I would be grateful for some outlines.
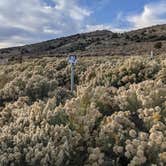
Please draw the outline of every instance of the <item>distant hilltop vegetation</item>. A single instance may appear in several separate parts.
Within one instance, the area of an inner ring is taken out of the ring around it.
[[[66,56],[72,53],[76,54],[79,56],[102,56],[109,55],[107,56],[120,55],[141,55],[148,54],[152,49],[156,55],[166,52],[166,24],[162,25],[158,25],[128,32],[120,33],[114,33],[108,30],[96,31],[88,33],[83,33],[51,40],[39,43],[17,47],[10,48],[0,49],[0,59],[7,59],[11,60],[18,59],[23,57],[32,58],[47,56],[58,56],[56,57]]]

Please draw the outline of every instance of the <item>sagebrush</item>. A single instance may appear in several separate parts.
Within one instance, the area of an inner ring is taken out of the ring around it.
[[[75,68],[75,94],[70,94],[70,67],[65,59],[48,58],[28,60],[20,64],[16,63],[0,66],[0,166],[59,166],[70,165],[75,166],[80,165],[91,166],[132,166],[145,165],[162,166],[166,165],[166,64],[166,60],[165,56],[159,56],[152,60],[145,57],[102,57],[80,58]]]

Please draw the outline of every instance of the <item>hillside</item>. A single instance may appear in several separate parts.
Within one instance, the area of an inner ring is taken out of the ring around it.
[[[74,53],[80,56],[87,56],[110,55],[140,55],[147,54],[153,49],[156,54],[163,54],[166,50],[166,24],[132,31],[123,33],[114,33],[110,31],[105,30],[101,31],[97,31],[88,33],[78,34],[71,36],[56,39],[34,44],[17,47],[1,49],[0,52],[0,57],[1,59],[5,58],[16,59],[20,57],[31,57],[36,58],[34,57],[51,56],[65,56],[71,53]]]

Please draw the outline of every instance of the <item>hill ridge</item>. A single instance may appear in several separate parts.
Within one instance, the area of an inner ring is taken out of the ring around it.
[[[33,58],[47,56],[58,56],[56,57],[65,56],[69,54],[74,53],[79,56],[83,56],[114,55],[140,55],[147,54],[150,50],[154,50],[156,54],[163,54],[166,50],[166,24],[158,25],[131,31],[122,33],[115,33],[111,31],[107,30],[99,30],[91,32],[76,34],[69,36],[54,39],[42,42],[15,47],[7,48],[0,49],[0,58],[2,59],[6,58],[13,59],[17,59],[21,57]]]

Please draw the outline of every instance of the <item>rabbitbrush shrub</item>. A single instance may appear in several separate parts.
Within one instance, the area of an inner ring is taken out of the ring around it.
[[[166,61],[165,57],[158,57],[150,62],[148,58],[135,57],[115,58],[104,57],[96,59],[92,57],[90,58],[83,58],[79,60],[75,71],[77,79],[77,91],[73,94],[70,93],[70,68],[65,59],[46,58],[26,61],[21,64],[0,65],[0,80],[3,80],[0,85],[0,166],[71,166],[105,166],[109,165],[114,166],[144,166],[148,165],[157,166],[166,166],[166,73],[165,69],[166,65]]]

